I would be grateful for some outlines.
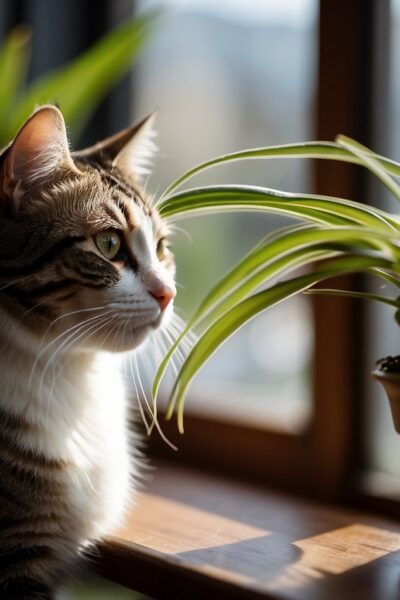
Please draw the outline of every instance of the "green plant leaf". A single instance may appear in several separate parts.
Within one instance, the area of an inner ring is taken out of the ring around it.
[[[168,413],[171,414],[171,407],[178,406],[178,423],[179,431],[183,433],[183,402],[189,385],[193,378],[206,362],[226,340],[247,322],[263,311],[279,302],[307,289],[319,281],[338,275],[360,271],[376,266],[390,270],[394,267],[390,261],[376,257],[360,256],[356,255],[340,257],[320,267],[310,274],[299,276],[290,280],[279,283],[244,300],[215,322],[200,338],[191,351],[181,369],[175,382],[168,408]]]
[[[390,174],[382,167],[379,161],[374,158],[373,153],[367,148],[349,137],[340,134],[336,139],[337,143],[360,159],[361,163],[377,177],[387,188],[394,196],[398,200],[400,201],[400,187]]]
[[[0,80],[1,84],[0,105],[0,148],[12,139],[5,137],[4,133],[9,123],[11,116],[19,97],[25,79],[29,55],[29,49],[30,31],[24,26],[20,25],[12,30],[6,39],[0,51]]]
[[[382,278],[393,285],[398,288],[400,288],[400,280],[398,275],[395,275],[387,272],[382,269],[376,268],[372,268],[369,272]]]
[[[308,295],[317,295],[324,296],[322,295],[347,297],[366,300],[364,299],[372,300],[387,304],[400,310],[400,303],[398,300],[394,300],[381,295],[365,292],[351,291],[347,290],[335,289],[329,289],[316,288],[304,292]]]
[[[287,235],[291,235],[300,232],[314,230],[315,226],[301,224],[283,228],[267,236],[262,240],[224,277],[216,284],[203,300],[179,336],[168,350],[159,366],[153,382],[152,391],[153,401],[156,405],[158,390],[163,376],[168,366],[170,360],[175,351],[188,332],[199,324],[199,323],[215,305],[219,303],[226,294],[247,278],[252,271],[256,271],[265,261],[265,248],[270,249],[267,254],[273,256],[274,248],[270,248],[269,244],[273,244],[277,240]]]
[[[207,297],[204,303],[204,306],[208,305],[211,296],[215,296],[215,305],[203,311],[203,304],[201,304],[198,310],[168,350],[160,364],[154,377],[152,389],[153,404],[156,405],[158,392],[162,379],[175,352],[185,338],[193,329],[201,324],[215,322],[225,311],[229,309],[249,294],[255,287],[259,287],[267,277],[279,274],[279,272],[284,270],[288,273],[295,269],[306,265],[315,260],[329,258],[338,254],[329,250],[319,251],[314,250],[305,252],[301,250],[293,252],[290,256],[277,261],[254,275],[241,286],[232,291],[230,295],[226,297],[223,302],[221,298],[217,298],[218,284]],[[170,415],[167,412],[167,419]]]
[[[388,235],[368,229],[344,227],[340,228],[322,228],[314,225],[302,226],[298,225],[282,229],[259,244],[224,277],[213,288],[199,306],[185,328],[168,351],[160,365],[154,378],[152,391],[154,404],[156,403],[159,386],[173,354],[188,332],[207,318],[207,323],[214,322],[261,285],[283,273],[287,274],[293,269],[313,263],[317,258],[321,259],[345,251],[351,246],[353,253],[355,247],[382,251],[391,260],[399,260],[399,248],[392,244]]]
[[[194,167],[170,184],[160,198],[162,199],[166,197],[188,180],[195,175],[211,167],[234,161],[250,159],[287,158],[308,158],[327,159],[348,162],[355,164],[362,164],[357,156],[335,143],[322,141],[323,142],[313,142],[292,144],[245,150],[224,155],[215,158]],[[400,164],[387,158],[370,152],[385,170],[395,176],[400,176]]]
[[[213,288],[194,315],[192,326],[193,328],[207,317],[207,321],[215,321],[236,304],[260,286],[265,284],[275,277],[282,274],[288,275],[293,269],[310,265],[315,263],[316,257],[320,260],[332,254],[351,253],[372,250],[377,250],[376,256],[378,260],[382,258],[398,265],[399,257],[399,250],[397,246],[387,247],[387,238],[369,230],[361,230],[346,228],[336,229],[307,230],[285,234],[273,241],[267,243],[260,249],[251,254],[243,260]]]
[[[31,113],[36,105],[50,102],[59,104],[67,124],[71,129],[72,137],[76,139],[93,110],[105,95],[128,70],[147,37],[154,21],[154,12],[124,24],[108,34],[67,66],[45,75],[35,81],[15,108],[5,130],[4,136],[8,139],[12,139],[19,127]]]
[[[181,218],[191,212],[202,213],[214,212],[229,209],[233,211],[244,210],[248,211],[257,210],[279,213],[323,223],[336,224],[338,219],[344,224],[351,222],[383,230],[400,231],[400,225],[397,221],[378,209],[347,200],[337,198],[307,194],[298,195],[260,187],[252,186],[224,185],[226,186],[209,186],[197,188],[178,193],[163,200],[157,206],[159,212],[163,218]]]

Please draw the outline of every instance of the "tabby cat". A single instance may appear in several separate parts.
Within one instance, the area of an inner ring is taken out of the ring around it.
[[[91,546],[118,525],[132,495],[132,477],[138,471],[137,444],[128,431],[128,404],[120,369],[122,352],[138,347],[154,331],[171,318],[175,290],[173,257],[167,246],[167,228],[140,187],[140,179],[152,145],[152,117],[86,150],[70,153],[63,116],[55,106],[46,105],[39,108],[24,124],[14,140],[0,155],[0,577],[0,599],[52,599],[71,564]]]

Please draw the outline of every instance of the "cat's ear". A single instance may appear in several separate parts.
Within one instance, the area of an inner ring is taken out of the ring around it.
[[[17,134],[14,140],[1,156],[0,171],[0,190],[2,195],[10,198],[19,189],[24,190],[31,185],[47,178],[58,168],[72,169],[77,172],[69,151],[65,125],[62,114],[55,106],[45,105],[34,112],[21,128]]]
[[[152,113],[136,126],[134,133],[126,142],[113,160],[113,165],[117,167],[126,178],[133,177],[140,182],[146,176],[151,172],[152,164],[152,160],[157,149],[154,140],[156,133],[154,126],[156,113]]]
[[[139,182],[149,173],[152,165],[152,159],[157,149],[154,140],[156,133],[154,127],[154,122],[156,117],[156,113],[152,113],[141,121],[133,126],[122,131],[102,141],[91,147],[71,153],[74,158],[78,158],[93,160],[108,168],[117,167],[124,177],[135,180]]]

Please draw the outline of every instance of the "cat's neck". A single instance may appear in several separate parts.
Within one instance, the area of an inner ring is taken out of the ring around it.
[[[124,384],[121,375],[121,355],[96,352],[70,351],[58,360],[56,349],[43,352],[40,343],[32,344],[27,342],[22,335],[16,335],[16,329],[0,310],[0,379],[2,383],[0,397],[0,416],[19,424],[13,430],[13,435],[20,446],[37,455],[42,455],[51,460],[60,460],[85,465],[100,442],[101,448],[108,431],[117,440],[125,440],[124,431],[126,401]]]
[[[66,414],[78,414],[79,395],[84,396],[89,392],[90,380],[97,358],[96,352],[80,351],[63,351],[59,345],[37,341],[29,332],[24,331],[6,314],[0,310],[0,373],[2,384],[2,393],[0,399],[0,407],[22,417],[29,422],[38,424],[65,418]]]

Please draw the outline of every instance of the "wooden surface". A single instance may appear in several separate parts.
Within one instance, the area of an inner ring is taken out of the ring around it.
[[[102,547],[99,570],[107,577],[156,598],[190,599],[271,598],[307,600],[392,600],[400,598],[400,524],[354,512],[335,509],[299,500],[266,490],[165,465],[156,472],[148,492],[141,495],[124,528]]]

